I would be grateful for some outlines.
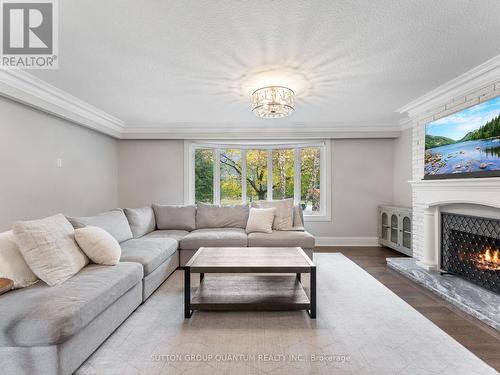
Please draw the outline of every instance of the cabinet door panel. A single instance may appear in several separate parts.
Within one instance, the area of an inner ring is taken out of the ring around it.
[[[411,240],[412,236],[411,231],[411,219],[407,216],[402,216],[402,246],[408,249],[411,249]]]
[[[389,240],[390,227],[389,224],[389,217],[387,213],[386,212],[382,212],[381,217],[381,238],[385,240]]]
[[[391,242],[395,243],[396,245],[399,241],[398,240],[398,234],[399,230],[398,223],[398,217],[396,214],[392,214],[391,219]]]

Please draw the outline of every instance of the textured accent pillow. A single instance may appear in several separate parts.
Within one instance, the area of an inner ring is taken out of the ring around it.
[[[276,209],[274,208],[250,208],[250,210],[246,230],[247,233],[259,232],[268,233],[272,233],[272,229],[273,223],[275,219],[275,213]]]
[[[94,216],[82,217],[67,217],[75,229],[87,226],[96,226],[105,230],[113,236],[119,243],[133,238],[132,232],[126,216],[125,215],[122,209],[114,209]]]
[[[88,226],[83,228],[79,228],[75,230],[75,239],[82,250],[90,259],[94,263],[105,265],[115,265],[119,262],[121,255],[121,247],[114,237],[112,236],[106,231],[101,228],[92,226]]]
[[[196,218],[196,229],[205,228],[245,228],[247,224],[249,212],[249,209],[247,205],[233,205],[223,206],[200,203],[197,205]]]
[[[13,287],[14,289],[26,287],[38,281],[37,277],[31,270],[24,259],[15,241],[14,233],[11,231],[0,233],[0,278],[6,278],[11,279],[14,283]]]
[[[14,223],[13,230],[16,242],[26,262],[33,272],[36,275],[50,286],[61,284],[79,271],[88,263],[88,259],[78,246],[74,238],[74,229],[66,218],[61,213],[53,216],[38,220],[20,222]]]
[[[157,228],[161,230],[166,230],[171,229],[192,231],[196,229],[196,205],[190,205],[181,206],[171,205],[161,205],[153,204],[153,208],[155,215]]]
[[[275,216],[273,225],[273,229],[278,230],[288,230],[292,229],[293,225],[293,199],[292,198],[288,199],[269,201],[262,200],[255,202],[253,202],[252,206],[259,208],[269,208],[273,207],[276,208]]]
[[[155,230],[156,224],[154,212],[151,206],[145,206],[145,207],[133,209],[129,208],[125,208],[124,211],[134,238],[138,238],[143,236]]]

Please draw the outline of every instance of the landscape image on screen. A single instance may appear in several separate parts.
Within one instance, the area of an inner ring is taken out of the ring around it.
[[[425,177],[429,178],[447,175],[463,174],[465,178],[467,173],[483,172],[480,176],[492,175],[500,170],[500,96],[427,124],[425,139]]]

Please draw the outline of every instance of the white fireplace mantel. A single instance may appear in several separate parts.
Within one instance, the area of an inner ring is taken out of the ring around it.
[[[440,210],[442,206],[453,204],[471,204],[497,208],[500,209],[500,178],[467,179],[429,180],[410,181],[413,191],[414,200],[413,205],[423,210],[423,258],[417,263],[421,266],[427,269],[437,269],[439,265],[440,239]]]
[[[481,205],[500,208],[500,177],[494,177],[496,178],[468,179],[429,180],[410,181],[414,194],[415,204],[424,207],[428,207],[459,203],[464,203]]]

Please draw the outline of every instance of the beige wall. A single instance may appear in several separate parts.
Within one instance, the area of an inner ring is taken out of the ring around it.
[[[168,204],[182,204],[184,193],[184,142],[180,140],[128,140],[118,141],[109,137],[5,99],[0,99],[0,174],[2,178],[0,185],[0,230],[9,229],[13,221],[38,218],[60,212],[70,215],[83,215],[92,214],[115,207],[140,207],[154,202]],[[381,204],[406,204],[410,193],[407,185],[410,155],[408,147],[411,143],[409,132],[404,132],[400,139],[332,139],[332,198],[332,220],[328,222],[309,222],[306,226],[315,235],[325,237],[375,237],[377,233],[377,206]],[[57,158],[62,158],[62,168],[57,167]]]
[[[60,212],[70,215],[85,215],[116,207],[118,203],[118,142],[109,137],[0,97],[0,231],[9,229],[14,221],[40,218]],[[62,168],[57,167],[57,158],[62,158]]]
[[[184,142],[180,140],[125,140],[119,142],[119,202],[121,207],[139,207],[153,203],[174,204],[183,204],[183,174],[183,148]]]
[[[388,139],[334,139],[332,143],[332,189],[331,193],[332,213],[332,222],[311,222],[306,224],[307,229],[316,236],[327,237],[377,237],[377,205],[392,203],[393,186],[392,175],[393,165],[392,161],[394,140]]]
[[[377,233],[377,205],[392,202],[393,186],[392,172],[393,168],[393,140],[387,139],[332,140],[332,222],[307,223],[307,227],[314,234],[320,236],[353,236],[374,237]],[[183,140],[132,140],[119,142],[119,176],[120,206],[137,207],[155,202],[170,204],[183,204],[183,168]]]
[[[412,179],[412,130],[411,128],[401,132],[401,136],[394,141],[393,172],[393,184],[394,182],[393,191],[393,204],[396,205],[410,207],[412,206],[412,196],[411,185],[407,182]]]

